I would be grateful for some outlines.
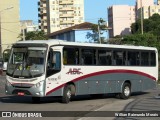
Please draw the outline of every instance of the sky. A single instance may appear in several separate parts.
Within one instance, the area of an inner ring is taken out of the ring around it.
[[[84,0],[84,6],[85,18],[85,22],[89,22],[97,24],[99,19],[102,18],[103,18],[103,20],[107,21],[107,9],[109,6],[116,5],[127,5],[134,6],[136,2],[136,0]],[[34,20],[32,21],[36,24],[38,24],[38,1],[40,0],[20,0],[20,19],[23,20]],[[86,36],[85,38],[87,32],[85,31],[80,32],[82,33],[76,34],[77,38],[79,38],[78,41],[85,40],[86,40]],[[106,32],[103,36],[108,38],[108,33]],[[153,0],[155,1],[157,0]]]
[[[97,23],[99,18],[104,18],[102,19],[107,20],[107,7],[114,5],[126,4],[127,5],[135,5],[135,0],[84,0],[85,17],[85,21],[95,23]],[[35,22],[33,23],[38,23],[38,1],[40,0],[20,0],[20,19],[23,20],[32,20]]]

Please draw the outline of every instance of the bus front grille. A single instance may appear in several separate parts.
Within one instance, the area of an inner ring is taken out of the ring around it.
[[[18,95],[18,93],[24,93],[24,95],[31,95],[31,93],[29,91],[25,90],[19,90],[17,89],[13,91],[12,94]]]

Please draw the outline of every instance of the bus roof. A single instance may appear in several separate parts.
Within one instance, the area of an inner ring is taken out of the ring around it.
[[[120,45],[110,44],[106,44],[90,43],[86,43],[74,42],[70,42],[62,40],[54,39],[50,39],[52,40],[32,40],[20,41],[14,44],[24,44],[22,45],[26,44],[30,44],[28,43],[35,44],[47,44],[49,46],[58,45],[62,45],[66,46],[64,45],[75,46],[94,47],[101,47],[105,48],[103,47],[110,48],[116,48],[131,49],[136,49],[151,50],[156,50],[156,51],[158,50],[154,47],[137,46],[131,45]]]

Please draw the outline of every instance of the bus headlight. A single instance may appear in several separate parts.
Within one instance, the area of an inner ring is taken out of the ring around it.
[[[8,81],[7,80],[6,84],[8,87],[12,86],[10,82]]]
[[[37,86],[37,88],[42,86],[43,82],[43,81],[39,82],[35,85],[36,88]]]

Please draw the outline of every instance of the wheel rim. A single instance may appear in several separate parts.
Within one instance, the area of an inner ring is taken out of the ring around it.
[[[127,85],[124,90],[124,94],[125,96],[129,96],[130,92],[130,89]]]
[[[67,96],[70,100],[71,96],[71,92],[72,91],[68,90],[67,95]]]

